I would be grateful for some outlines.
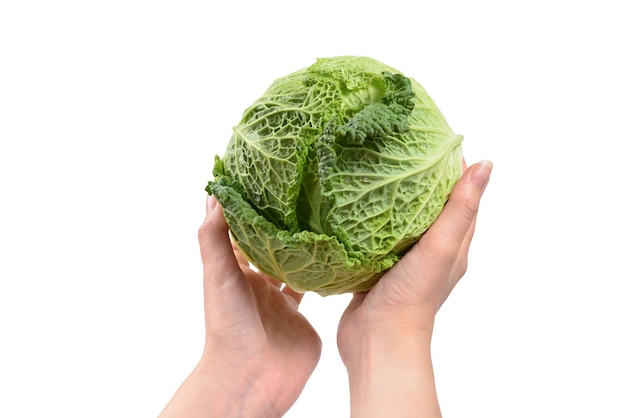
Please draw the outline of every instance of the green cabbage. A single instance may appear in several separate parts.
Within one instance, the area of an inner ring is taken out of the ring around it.
[[[239,124],[235,126],[223,158],[216,157],[213,172],[214,180],[209,182],[206,191],[215,195],[222,206],[235,243],[255,267],[298,291],[315,291],[322,295],[369,290],[383,272],[393,266],[433,223],[441,211],[461,173],[462,157],[461,136],[454,133],[432,100],[418,83],[379,61],[364,57],[345,56],[317,60],[313,65],[274,81],[263,95],[245,111]]]

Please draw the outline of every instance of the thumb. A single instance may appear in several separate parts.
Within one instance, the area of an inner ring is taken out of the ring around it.
[[[214,195],[207,198],[206,211],[206,217],[198,232],[198,236],[200,247],[201,257],[206,277],[208,272],[212,277],[225,277],[227,273],[239,270],[239,266],[230,241],[229,234],[229,229],[224,217],[223,211]]]
[[[493,164],[489,161],[483,161],[469,167],[465,172],[454,188],[446,205],[437,220],[422,238],[419,246],[434,249],[438,253],[455,259],[462,244],[468,233],[472,228],[476,218],[481,197],[488,183]]]

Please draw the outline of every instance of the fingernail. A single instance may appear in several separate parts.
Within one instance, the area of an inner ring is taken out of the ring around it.
[[[488,183],[493,166],[493,163],[489,160],[484,160],[479,162],[476,168],[472,171],[471,175],[470,180],[476,187],[480,189],[484,189]]]

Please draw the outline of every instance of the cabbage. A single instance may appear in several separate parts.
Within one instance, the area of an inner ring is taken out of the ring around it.
[[[322,296],[370,289],[385,270],[393,266],[433,223],[441,211],[461,173],[462,157],[461,136],[454,133],[435,104],[420,84],[381,62],[365,57],[344,56],[320,59],[310,66],[274,81],[263,95],[244,111],[241,121],[233,129],[232,137],[222,158],[216,155],[213,173],[214,180],[208,182],[207,192],[215,195],[223,208],[234,242],[255,267],[299,292],[314,291]]]

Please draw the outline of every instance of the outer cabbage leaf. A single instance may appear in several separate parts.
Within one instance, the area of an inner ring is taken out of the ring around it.
[[[377,61],[363,57],[337,57],[319,60],[311,66],[275,81],[260,99],[246,110],[241,121],[235,128],[223,159],[216,157],[214,179],[207,187],[207,192],[215,194],[223,208],[235,243],[255,266],[298,291],[313,290],[323,295],[366,290],[414,244],[438,216],[461,172],[461,136],[454,134],[436,105],[416,81]]]
[[[314,290],[323,295],[327,295],[349,291],[366,290],[372,287],[382,272],[392,266],[399,259],[393,254],[377,260],[369,259],[357,252],[350,252],[334,237],[307,231],[291,232],[279,229],[256,211],[234,188],[221,184],[214,184],[212,191],[221,203],[234,240],[239,249],[264,272],[279,279],[295,290],[301,292]]]

